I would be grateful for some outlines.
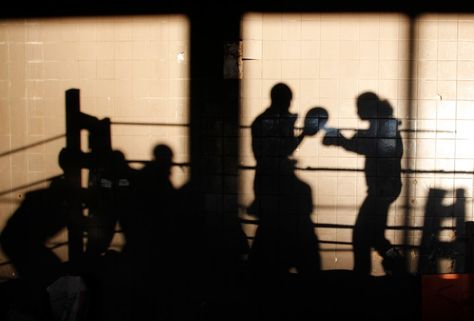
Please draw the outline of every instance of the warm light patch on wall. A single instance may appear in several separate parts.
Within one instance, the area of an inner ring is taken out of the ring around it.
[[[420,201],[427,196],[426,207],[414,209],[414,217],[425,217],[425,231],[437,236],[437,242],[428,249],[422,249],[418,252],[420,265],[432,266],[437,268],[428,272],[463,272],[465,261],[465,244],[463,240],[466,222],[473,220],[473,167],[474,152],[472,148],[474,136],[474,85],[473,52],[474,35],[472,31],[474,26],[474,15],[452,15],[436,14],[421,15],[416,22],[415,34],[416,43],[414,99],[417,123],[417,128],[430,129],[430,131],[417,131],[414,139],[416,146],[416,179],[421,188],[416,188],[414,198]]]
[[[367,127],[368,123],[358,119],[355,101],[359,94],[370,91],[389,101],[394,110],[394,116],[402,121],[402,128],[409,128],[408,93],[408,62],[409,57],[408,20],[405,16],[397,14],[270,14],[252,13],[244,16],[242,22],[243,46],[243,65],[241,129],[241,163],[246,169],[241,170],[241,187],[240,202],[242,206],[242,217],[252,219],[245,210],[255,198],[253,187],[255,159],[251,147],[251,134],[250,127],[255,118],[271,104],[270,91],[275,84],[282,82],[288,85],[293,95],[289,112],[298,114],[296,133],[300,134],[305,114],[311,107],[320,106],[328,111],[327,128],[343,128],[346,135],[351,136],[357,129]],[[358,211],[367,189],[363,171],[364,157],[342,149],[322,145],[323,130],[315,136],[305,138],[292,156],[297,162],[297,176],[311,187],[314,208],[311,217],[316,226],[315,231],[320,241],[320,251],[323,269],[352,269],[352,229]],[[400,202],[389,214],[389,225],[394,225],[396,219],[405,213]],[[252,224],[243,224],[244,228],[250,237],[255,233]],[[374,268],[373,274],[382,274],[380,262]],[[387,234],[393,243],[398,241],[393,232]]]
[[[186,17],[178,15],[162,15],[158,16],[34,19],[0,21],[0,140],[0,230],[19,204],[27,191],[47,186],[48,179],[60,173],[57,159],[60,149],[65,146],[65,91],[71,88],[80,89],[81,111],[99,119],[110,118],[112,147],[122,151],[128,160],[143,161],[151,160],[155,144],[167,144],[173,150],[175,163],[187,164],[189,159],[188,147],[189,57],[189,23]],[[174,166],[171,179],[177,188],[188,179],[189,168],[185,166]]]
[[[381,115],[372,139],[374,150],[380,151],[393,145],[395,141],[385,138],[398,128],[403,147],[403,155],[400,172],[402,187],[397,199],[389,206],[384,234],[389,243],[404,249],[410,272],[458,272],[464,269],[464,228],[466,221],[473,221],[473,190],[474,84],[473,52],[474,34],[474,15],[424,15],[415,20],[396,14],[267,14],[253,13],[244,16],[242,21],[243,43],[243,65],[241,129],[241,187],[240,198],[242,217],[252,219],[246,211],[254,199],[255,159],[252,150],[251,123],[271,104],[270,91],[275,84],[283,82],[292,90],[290,112],[297,114],[296,133],[300,134],[305,115],[310,108],[317,106],[325,108],[329,114],[326,129],[314,136],[305,138],[292,156],[297,162],[296,175],[311,187],[314,209],[311,215],[319,241],[323,269],[353,269],[353,234],[356,221],[368,190],[364,170],[368,157],[340,147],[323,145],[323,137],[337,129],[346,137],[350,137],[359,130],[368,130],[370,122],[357,116],[356,99],[361,93],[372,92],[391,105],[393,120]],[[372,253],[372,275],[384,274],[381,255]],[[250,238],[255,234],[255,225],[243,224]]]

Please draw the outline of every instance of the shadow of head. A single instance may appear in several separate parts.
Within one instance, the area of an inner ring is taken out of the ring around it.
[[[272,87],[270,95],[271,95],[272,106],[277,108],[279,112],[287,112],[289,109],[292,98],[292,92],[291,90],[286,84],[282,83],[278,83]]]
[[[171,171],[171,168],[173,164],[173,152],[171,148],[167,145],[161,144],[155,146],[153,150],[153,159],[154,167],[162,173],[165,174],[169,175]]]
[[[365,120],[372,119],[376,119],[378,114],[377,113],[378,106],[380,101],[378,95],[372,92],[366,92],[361,94],[357,98],[357,111],[359,118]]]
[[[364,120],[380,118],[391,118],[393,115],[393,108],[387,99],[381,100],[379,96],[372,92],[364,92],[357,97],[357,111],[360,118]]]

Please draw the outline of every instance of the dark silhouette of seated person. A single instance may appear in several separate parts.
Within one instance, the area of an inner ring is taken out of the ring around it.
[[[371,272],[371,248],[375,249],[383,259],[383,265],[387,274],[403,272],[403,261],[399,252],[385,237],[385,232],[389,207],[396,200],[400,193],[402,185],[401,178],[401,160],[403,153],[403,146],[399,128],[400,121],[393,117],[393,109],[387,100],[380,100],[376,93],[366,92],[357,97],[357,112],[360,119],[369,122],[369,128],[357,130],[353,137],[347,138],[337,130],[331,134],[327,133],[323,140],[323,144],[339,146],[347,150],[365,156],[364,170],[367,187],[367,195],[360,208],[353,231],[354,271],[368,276]]]
[[[88,212],[78,223],[85,233],[86,239],[84,252],[79,261],[79,267],[74,273],[80,274],[86,282],[88,290],[88,303],[87,316],[88,320],[121,320],[115,313],[124,310],[117,309],[116,302],[121,302],[123,308],[129,307],[126,303],[118,299],[119,294],[124,294],[116,287],[123,284],[122,280],[129,278],[130,269],[126,268],[124,256],[111,248],[114,236],[117,232],[117,223],[124,223],[120,220],[134,212],[136,177],[135,170],[130,168],[124,154],[119,150],[97,149],[88,154],[84,153],[74,156],[80,160],[76,165],[89,170],[89,177],[88,186],[80,196],[83,206]]]
[[[271,278],[280,277],[288,274],[292,269],[296,269],[301,277],[313,277],[320,269],[320,259],[318,249],[318,243],[310,216],[313,210],[313,204],[310,186],[299,179],[295,173],[295,161],[290,157],[306,135],[315,135],[320,128],[310,128],[306,126],[300,135],[295,136],[295,123],[298,116],[289,112],[292,95],[291,88],[280,82],[271,89],[271,105],[255,119],[251,126],[252,138],[252,148],[256,162],[254,185],[255,200],[248,210],[249,214],[259,217],[258,226],[249,256],[249,263],[251,270],[261,276]],[[312,124],[307,118],[305,125]]]
[[[92,167],[89,177],[90,178],[87,195],[87,205],[89,209],[87,232],[88,239],[87,241],[86,256],[93,260],[98,258],[106,253],[110,246],[116,230],[116,225],[120,218],[128,214],[132,210],[133,196],[133,189],[135,186],[135,171],[129,167],[124,155],[120,150],[112,150],[104,153],[103,165]]]

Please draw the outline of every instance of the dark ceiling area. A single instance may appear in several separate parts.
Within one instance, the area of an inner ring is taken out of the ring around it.
[[[20,1],[10,2],[7,7],[3,8],[0,14],[0,18],[51,17],[66,16],[111,15],[145,15],[179,13],[204,16],[212,16],[220,14],[257,11],[258,12],[382,12],[403,12],[413,16],[425,12],[436,13],[463,13],[474,12],[474,3],[463,0],[455,0],[447,2],[421,1],[384,1],[372,0],[350,1],[323,1],[289,0],[272,1],[268,0],[253,1],[249,0],[233,1],[203,1],[181,0],[157,0],[153,1],[147,0],[134,1],[130,0],[118,1],[96,1],[88,0],[77,2],[71,2],[55,0],[50,1],[24,2]]]

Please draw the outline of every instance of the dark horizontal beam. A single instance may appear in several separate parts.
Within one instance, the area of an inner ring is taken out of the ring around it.
[[[448,2],[424,1],[420,0],[406,1],[390,1],[370,0],[350,1],[333,0],[318,1],[296,0],[223,0],[219,1],[201,0],[128,0],[116,1],[106,0],[102,1],[90,0],[84,0],[80,2],[71,2],[55,0],[34,2],[20,1],[10,2],[8,6],[1,9],[0,18],[51,17],[65,16],[112,15],[144,15],[180,13],[185,14],[193,14],[200,16],[209,21],[225,12],[313,12],[400,12],[414,15],[427,12],[438,13],[465,13],[474,12],[474,2],[462,0],[452,0]]]

